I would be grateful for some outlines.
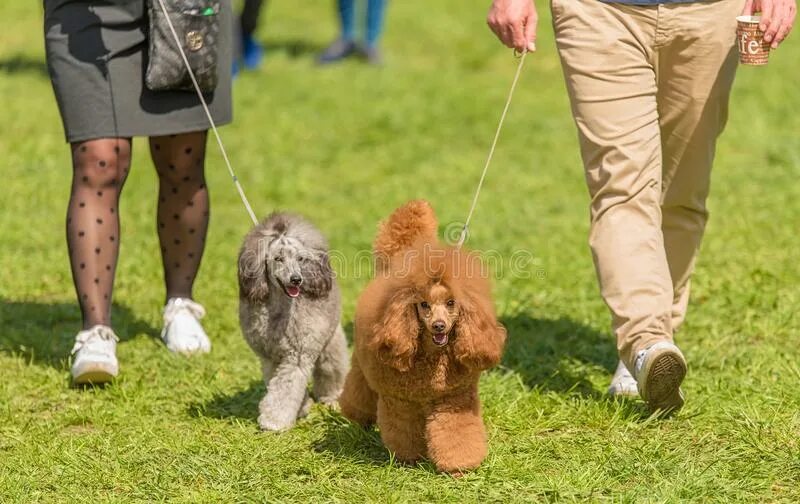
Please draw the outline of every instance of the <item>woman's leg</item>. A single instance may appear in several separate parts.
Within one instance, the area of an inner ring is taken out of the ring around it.
[[[348,57],[356,52],[355,35],[355,0],[337,0],[338,14],[341,27],[341,36],[336,40],[322,52],[318,59],[318,64],[327,64],[337,62]]]
[[[245,0],[240,18],[241,33],[244,38],[250,38],[254,33],[258,25],[259,17],[261,13],[264,0]]]
[[[185,354],[204,353],[210,351],[210,341],[199,321],[206,314],[203,308],[192,300],[192,291],[203,253],[209,218],[209,198],[204,176],[205,151],[207,131],[189,133],[150,138],[150,150],[159,178],[159,198],[157,214],[157,224],[163,264],[167,301],[164,312],[164,328],[161,336],[170,351]]]
[[[120,194],[130,168],[131,154],[131,140],[126,138],[108,138],[72,143],[73,179],[67,215],[67,241],[74,283],[83,319],[83,328],[88,329],[96,325],[110,326],[110,312],[114,278],[120,239],[118,206]]]
[[[343,39],[349,41],[353,41],[355,37],[355,0],[338,0],[338,12],[341,26],[342,36]]]
[[[245,0],[240,18],[241,37],[239,41],[241,45],[238,49],[238,57],[242,58],[245,66],[250,69],[256,68],[260,65],[264,52],[263,46],[255,39],[254,34],[258,26],[259,17],[262,11],[264,0]]]
[[[386,7],[387,0],[368,0],[367,10],[366,43],[367,48],[376,48],[383,31]]]
[[[203,254],[209,218],[209,198],[204,176],[206,131],[150,138],[151,155],[159,177],[159,198],[157,214],[158,232],[161,248],[167,298],[191,298],[193,285]]]

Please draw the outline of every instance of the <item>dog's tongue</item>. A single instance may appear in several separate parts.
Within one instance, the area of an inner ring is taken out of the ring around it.
[[[294,298],[298,297],[300,294],[300,288],[297,286],[289,285],[291,286],[286,287],[286,291],[289,296],[289,297]]]
[[[448,337],[446,333],[438,333],[433,335],[433,342],[437,345],[441,346],[445,345],[448,341]]]

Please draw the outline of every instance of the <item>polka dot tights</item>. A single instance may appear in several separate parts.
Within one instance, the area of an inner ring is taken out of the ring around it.
[[[130,168],[131,156],[131,142],[129,138],[91,140],[72,144],[73,172],[72,190],[67,213],[67,240],[73,277],[85,328],[99,324],[110,325],[110,312],[115,272],[119,249],[120,228],[118,207],[121,192]],[[159,176],[158,231],[164,269],[167,297],[191,297],[193,283],[202,257],[209,216],[209,199],[204,177],[205,132],[150,138],[150,151]]]
[[[83,317],[84,328],[109,323],[111,296],[119,246],[119,220],[118,211],[119,195],[130,168],[131,150],[130,139],[101,139],[72,144],[73,172],[72,190],[67,213],[67,239],[74,281]]]
[[[209,197],[204,175],[206,131],[166,137],[154,137],[150,139],[151,154],[159,177],[159,199],[157,215],[157,222],[167,294],[167,298],[180,297],[191,298],[194,280],[198,270],[204,249],[209,217]]]

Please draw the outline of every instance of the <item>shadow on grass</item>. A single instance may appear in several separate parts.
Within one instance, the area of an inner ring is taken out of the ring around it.
[[[502,365],[518,373],[527,386],[562,393],[575,393],[586,396],[600,398],[605,396],[605,390],[600,391],[591,383],[590,376],[600,371],[607,374],[609,378],[615,369],[618,359],[615,343],[611,335],[602,333],[590,327],[567,318],[549,319],[539,319],[524,315],[501,317],[502,322],[508,330],[508,337]]]
[[[80,313],[76,303],[55,302],[51,303],[0,299],[0,352],[23,356],[28,362],[39,365],[47,365],[60,369],[64,369],[74,342],[74,337],[81,324]],[[138,334],[144,333],[157,338],[158,332],[152,326],[136,317],[128,307],[114,303],[112,307],[112,316],[115,331],[123,342]]]
[[[324,430],[321,436],[313,442],[313,450],[320,453],[328,453],[337,458],[346,458],[358,462],[379,465],[385,465],[391,461],[388,450],[384,447],[379,433],[374,427],[366,429],[344,418],[340,413],[327,410],[319,421],[321,426]]]
[[[17,54],[6,58],[0,59],[0,74],[6,74],[10,75],[26,73],[33,74],[42,77],[49,77],[47,66],[43,60],[31,58],[23,55]]]
[[[337,457],[346,457],[356,461],[384,465],[390,461],[390,457],[382,442],[376,428],[365,429],[349,421],[339,413],[330,409],[326,406],[315,405],[311,416],[297,421],[299,425],[309,423],[314,427],[324,430],[322,435],[313,441],[312,446],[315,451],[330,454]],[[254,380],[248,388],[229,395],[219,393],[207,401],[191,404],[188,409],[190,416],[212,418],[225,420],[238,419],[250,422],[257,428],[258,404],[265,391],[262,380]]]
[[[554,392],[562,396],[577,395],[607,404],[612,409],[620,409],[624,417],[634,420],[646,420],[653,415],[639,398],[610,398],[606,389],[619,360],[613,335],[600,332],[586,325],[564,317],[556,319],[537,319],[524,314],[502,317],[501,322],[506,326],[509,335],[501,366],[519,375],[525,385],[543,391]],[[598,388],[592,380],[599,372],[603,377],[602,387]]]
[[[189,414],[195,417],[207,417],[221,419],[229,419],[234,418],[247,420],[255,422],[258,416],[258,404],[265,392],[265,386],[262,379],[252,381],[248,388],[231,394],[217,394],[206,402],[190,404],[189,409]],[[343,327],[348,341],[348,345],[352,345],[353,322],[347,322]]]
[[[254,380],[247,389],[239,391],[229,395],[225,394],[218,394],[214,396],[208,401],[200,403],[194,403],[189,406],[189,414],[194,417],[207,417],[221,419],[237,418],[255,422],[258,416],[258,404],[265,392],[265,387],[262,380]]]
[[[596,390],[589,377],[599,371],[610,376],[617,364],[617,352],[611,336],[569,319],[536,319],[522,314],[501,319],[509,332],[509,338],[503,362],[504,366],[519,374],[527,386],[566,395],[576,394],[609,404],[610,409],[621,408],[624,417],[634,420],[646,420],[650,415],[641,401],[622,400],[617,404],[605,394],[605,390]],[[323,432],[311,442],[313,450],[334,457],[377,466],[392,464],[391,456],[383,444],[376,428],[364,428],[347,420],[340,413],[315,405],[315,414],[299,423],[309,422],[315,431]],[[207,401],[190,405],[189,414],[194,417],[207,417],[219,419],[239,419],[256,424],[259,403],[265,391],[262,380],[254,380],[246,389],[230,394],[218,394]],[[344,326],[348,339],[352,340],[353,325],[351,321]],[[415,468],[435,472],[430,463],[424,461]]]
[[[277,40],[267,40],[263,43],[268,56],[274,53],[284,53],[291,58],[299,58],[308,55],[318,55],[323,49],[323,47],[302,39],[281,39]]]
[[[354,344],[353,340],[354,334],[354,322],[350,321],[343,325],[343,327],[348,344],[348,348],[352,349]]]

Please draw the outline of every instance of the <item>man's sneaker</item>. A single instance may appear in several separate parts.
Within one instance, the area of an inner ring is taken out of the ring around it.
[[[327,48],[323,52],[318,58],[318,64],[323,65],[338,62],[356,53],[357,47],[353,41],[344,39],[337,39]]]
[[[639,397],[639,393],[637,383],[636,381],[622,361],[619,361],[617,368],[612,378],[611,383],[608,389],[608,394],[613,397],[631,397],[629,398]]]
[[[171,298],[163,310],[164,327],[160,336],[168,348],[173,352],[188,355],[199,353],[208,353],[212,347],[210,341],[199,321],[205,314],[204,308],[199,304],[187,298]]]
[[[683,355],[675,344],[664,341],[655,344],[637,353],[634,365],[633,375],[637,382],[639,393],[651,409],[666,412],[670,412],[680,409],[684,403],[684,397],[680,387],[687,371],[687,365]]]
[[[111,328],[103,325],[96,325],[90,329],[79,332],[75,339],[75,344],[72,350],[73,360],[71,371],[73,383],[77,385],[92,384],[103,384],[109,382],[118,375],[119,368],[117,359],[115,354],[118,338]]]

